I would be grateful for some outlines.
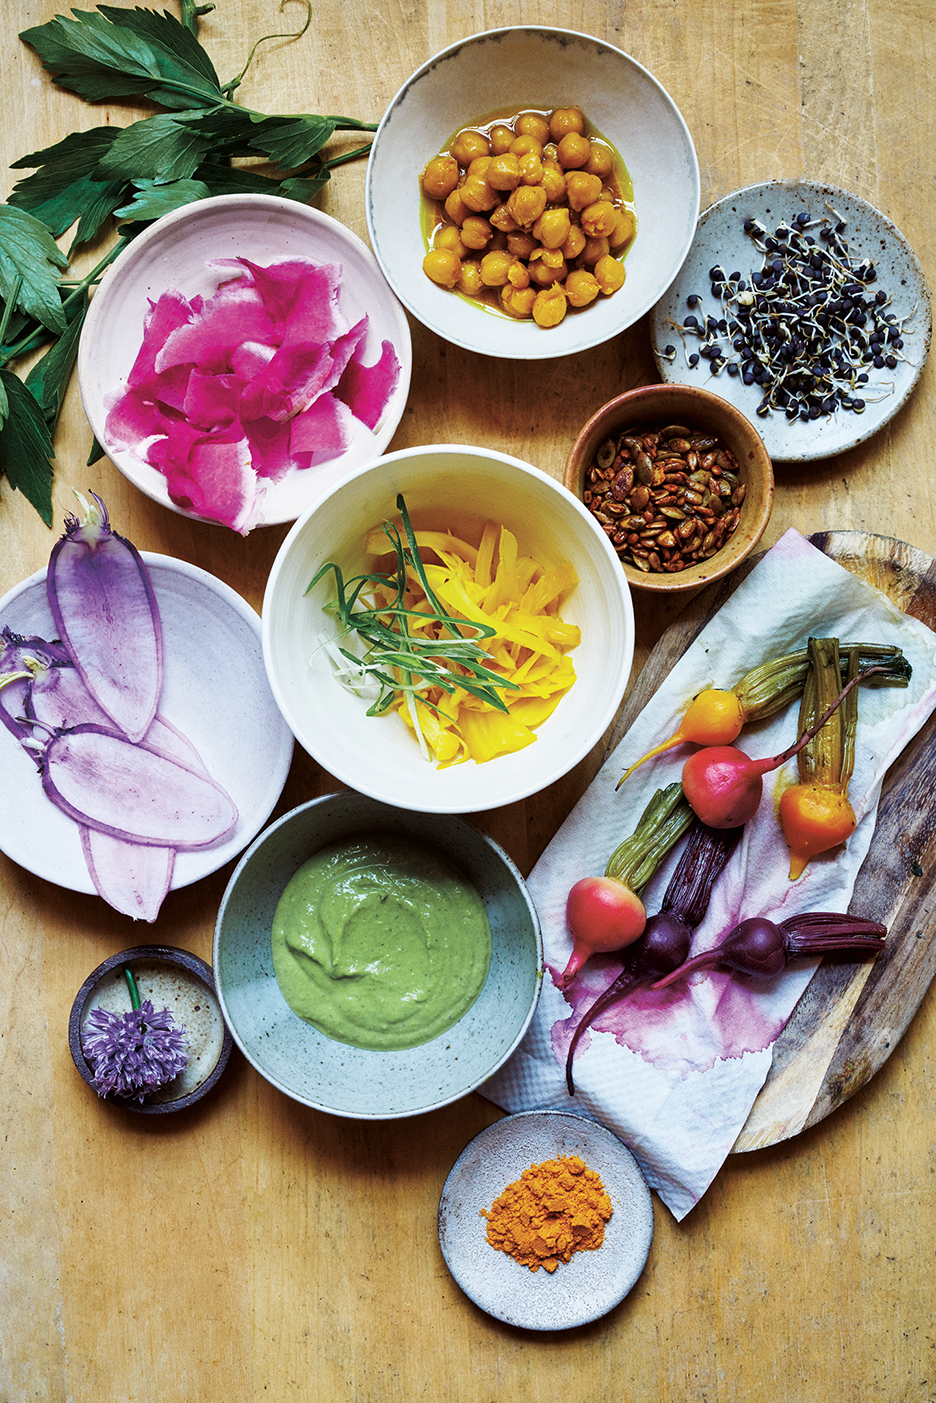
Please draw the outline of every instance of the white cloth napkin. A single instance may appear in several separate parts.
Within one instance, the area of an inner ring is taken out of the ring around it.
[[[654,792],[678,779],[691,746],[680,746],[641,766],[617,792],[618,780],[631,763],[674,733],[691,698],[704,687],[731,687],[751,667],[805,646],[809,636],[833,636],[844,642],[894,643],[902,648],[914,671],[908,688],[861,686],[856,761],[849,794],[859,825],[843,851],[812,860],[798,882],[789,881],[789,853],[775,813],[778,793],[797,776],[795,759],[764,779],[764,796],[724,874],[715,885],[708,915],[693,939],[692,954],[714,947],[742,919],[759,914],[777,921],[808,911],[847,911],[856,876],[870,845],[883,776],[936,706],[936,635],[790,529],[762,559],[688,649],[615,750],[540,858],[527,883],[542,924],[546,965],[543,990],[533,1022],[518,1050],[481,1091],[510,1113],[542,1107],[574,1110],[605,1123],[631,1147],[649,1180],[678,1220],[687,1214],[709,1186],[735,1141],[770,1070],[773,1046],[819,962],[794,961],[783,973],[767,983],[721,970],[697,974],[657,994],[636,994],[586,1032],[574,1062],[576,1096],[570,1099],[565,1082],[565,1054],[574,1023],[622,967],[611,955],[593,958],[563,997],[553,983],[572,950],[564,910],[569,888],[580,877],[603,874],[609,855],[632,830]],[[754,758],[780,753],[797,739],[797,705],[745,731],[736,743]],[[682,846],[680,842],[642,893],[648,912],[657,911]]]

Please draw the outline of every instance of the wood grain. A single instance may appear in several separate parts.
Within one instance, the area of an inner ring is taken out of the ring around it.
[[[140,930],[90,897],[75,897],[0,858],[0,1399],[5,1403],[455,1403],[515,1403],[536,1397],[579,1403],[699,1402],[935,1403],[932,1148],[936,1141],[936,1002],[931,989],[877,1075],[842,1102],[859,1070],[846,1050],[823,1071],[839,1108],[791,1139],[730,1158],[703,1200],[679,1226],[660,1208],[649,1263],[631,1296],[605,1320],[552,1338],[500,1326],[467,1303],[444,1268],[435,1231],[438,1200],[448,1170],[467,1141],[500,1113],[479,1095],[413,1122],[356,1124],[305,1110],[273,1091],[235,1054],[222,1084],[202,1106],[154,1127],[98,1103],[70,1064],[67,1013],[84,977],[105,957],[140,942]],[[238,95],[261,112],[343,112],[376,122],[407,77],[440,49],[480,30],[521,22],[582,30],[622,47],[664,84],[681,109],[699,152],[703,205],[753,181],[799,176],[838,184],[870,200],[903,230],[936,285],[936,221],[932,220],[932,150],[936,149],[936,12],[930,0],[647,0],[637,6],[616,0],[396,0],[370,7],[314,0],[305,36],[262,43]],[[560,478],[571,443],[589,414],[620,390],[655,378],[645,322],[593,352],[530,366],[462,354],[415,324],[412,393],[391,449],[446,440],[502,448]],[[851,452],[806,468],[780,467],[767,548],[791,525],[804,533],[882,533],[936,556],[936,369],[932,357],[912,398],[885,430]],[[51,533],[19,494],[0,481],[0,595],[45,564],[74,489],[99,491],[121,528],[138,546],[200,564],[257,606],[285,527],[247,537],[183,521],[133,491],[106,460],[86,468],[91,437],[73,384],[60,417]],[[53,85],[18,33],[70,10],[58,0],[9,0],[0,9],[0,158],[7,194],[24,173],[11,163],[79,128],[126,124],[143,110],[131,102],[90,106]],[[599,766],[601,747],[550,791],[478,818],[527,873]],[[222,79],[236,75],[261,35],[301,28],[306,8],[295,0],[219,0],[199,24]],[[153,935],[210,959],[213,922],[228,872],[171,895]],[[667,628],[694,619],[692,599],[652,604],[637,591],[635,677]],[[319,205],[366,239],[363,162],[338,169]],[[297,755],[278,813],[334,786],[308,757]],[[872,1035],[902,1015],[865,988],[846,1021],[866,1020]],[[177,0],[139,0],[177,13]],[[918,865],[933,870],[928,837]],[[637,686],[652,694],[652,665]],[[81,270],[102,250],[75,258]]]

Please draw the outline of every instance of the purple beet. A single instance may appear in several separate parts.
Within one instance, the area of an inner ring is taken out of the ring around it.
[[[81,499],[86,511],[84,522],[67,515],[65,533],[52,549],[47,575],[48,599],[58,634],[94,699],[112,721],[130,740],[141,740],[151,724],[159,702],[163,672],[163,643],[158,608],[146,567],[135,545],[111,530],[106,507],[93,492],[94,506]]]

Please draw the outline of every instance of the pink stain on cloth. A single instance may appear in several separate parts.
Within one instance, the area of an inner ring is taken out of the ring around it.
[[[188,299],[172,288],[151,303],[144,322],[143,341],[124,388],[111,396],[106,422],[107,439],[116,447],[129,450],[164,474],[174,504],[246,535],[259,520],[267,485],[341,455],[350,445],[358,423],[374,431],[397,384],[401,368],[392,344],[385,340],[375,363],[364,363],[368,316],[351,325],[340,309],[341,266],[294,258],[263,267],[244,258],[217,260],[210,265],[228,275],[211,296]]]
[[[779,791],[797,777],[794,759],[765,784],[762,802],[713,892],[708,914],[693,938],[692,955],[711,949],[742,919],[760,914],[777,922],[806,911],[847,911],[859,869],[871,844],[883,776],[936,708],[936,635],[790,529],[762,559],[676,664],[552,840],[527,881],[543,930],[546,966],[541,997],[528,1032],[512,1057],[481,1089],[487,1097],[509,1112],[543,1108],[573,1110],[605,1123],[634,1151],[651,1185],[679,1220],[688,1213],[709,1186],[739,1135],[770,1069],[774,1045],[820,961],[798,960],[770,981],[721,970],[696,974],[661,991],[642,990],[605,1011],[583,1035],[574,1061],[575,1097],[568,1096],[564,1068],[570,1039],[583,1013],[618,973],[622,964],[611,955],[592,959],[563,995],[553,984],[572,950],[564,909],[570,886],[580,877],[601,874],[610,854],[630,831],[654,792],[678,779],[691,746],[678,747],[641,767],[619,791],[616,786],[627,766],[672,734],[687,704],[702,687],[731,687],[750,667],[805,646],[808,635],[891,643],[901,646],[914,671],[907,690],[888,687],[861,690],[855,769],[849,792],[859,825],[846,847],[812,861],[796,883],[789,880],[789,853],[775,813]],[[795,705],[768,721],[746,730],[738,743],[752,757],[777,754],[795,739],[798,711]],[[656,912],[683,845],[678,843],[642,894],[648,912]]]

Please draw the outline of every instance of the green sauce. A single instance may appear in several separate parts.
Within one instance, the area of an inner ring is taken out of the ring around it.
[[[399,1050],[425,1043],[451,1027],[474,1003],[484,984],[490,963],[491,933],[484,905],[476,889],[445,857],[422,844],[388,835],[367,835],[327,847],[300,866],[278,901],[272,929],[272,951],[276,979],[293,1012],[335,1040],[370,1050]]]

